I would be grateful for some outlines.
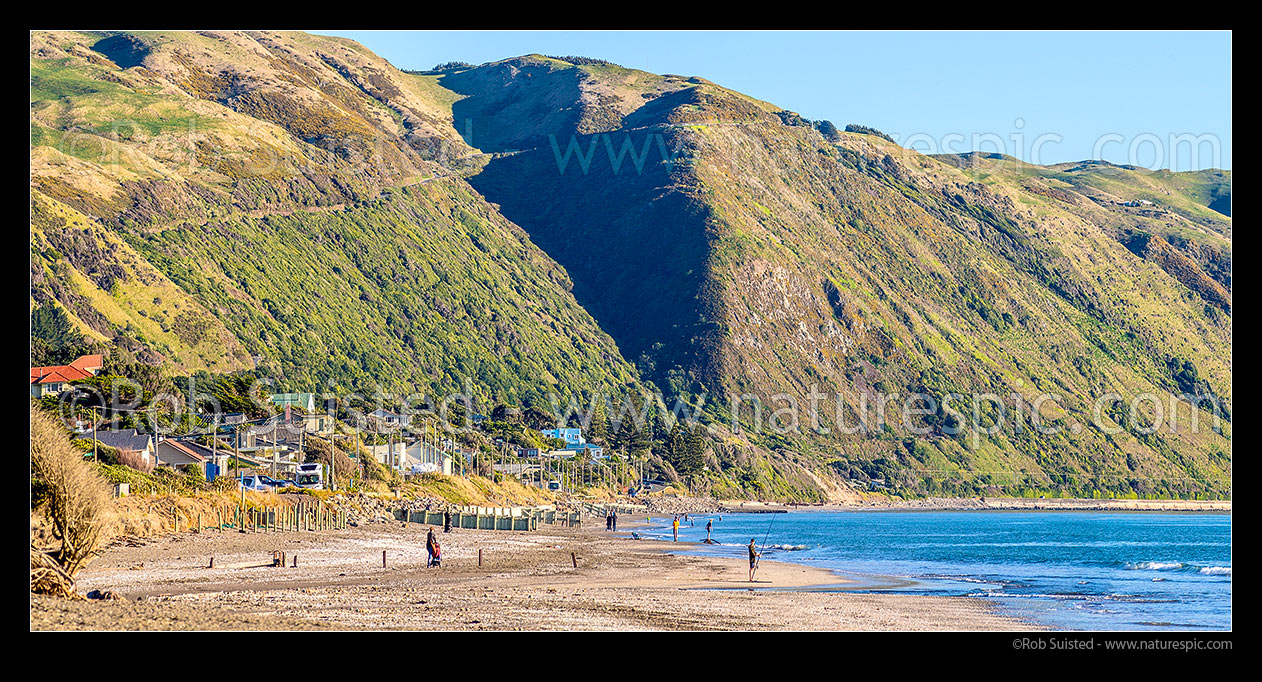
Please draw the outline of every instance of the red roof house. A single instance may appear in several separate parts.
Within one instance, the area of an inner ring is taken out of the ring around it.
[[[70,382],[87,378],[94,375],[103,368],[103,356],[99,354],[81,356],[68,365],[35,367],[30,368],[30,396],[37,398],[61,393],[69,387]]]

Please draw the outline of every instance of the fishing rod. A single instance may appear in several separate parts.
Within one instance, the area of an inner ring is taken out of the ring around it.
[[[777,514],[772,513],[767,532],[764,538],[764,543],[763,543],[758,556],[755,561],[755,573],[760,564],[762,554],[765,550],[774,521]]]

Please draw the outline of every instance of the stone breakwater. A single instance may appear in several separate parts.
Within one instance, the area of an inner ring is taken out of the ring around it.
[[[397,499],[356,493],[349,495],[338,495],[328,499],[328,504],[338,511],[346,513],[348,522],[351,526],[379,523],[397,523],[396,511],[401,510],[408,512],[419,511],[442,511],[453,505],[441,499],[430,497]]]

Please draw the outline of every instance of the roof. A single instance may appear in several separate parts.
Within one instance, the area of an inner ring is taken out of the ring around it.
[[[403,416],[388,410],[383,409],[379,409],[369,414],[370,416],[387,418],[400,418]]]
[[[101,444],[121,450],[129,450],[144,451],[151,443],[152,435],[138,433],[136,429],[128,429],[117,431],[97,431],[96,440]]]
[[[30,384],[61,383],[79,380],[92,376],[89,372],[70,366],[47,366],[43,367],[31,367],[30,372]]]
[[[103,366],[103,355],[95,354],[81,356],[68,365],[34,367],[30,368],[30,384],[59,383],[80,380],[91,376]]]
[[[198,453],[188,444],[178,441],[172,440],[168,440],[158,444],[160,451],[164,446],[173,449],[186,456],[195,462],[205,462],[208,458]]]
[[[314,404],[315,393],[283,393],[281,394],[273,394],[268,398],[271,402],[279,404]]]
[[[103,355],[98,354],[80,356],[68,366],[91,373],[103,368]]]

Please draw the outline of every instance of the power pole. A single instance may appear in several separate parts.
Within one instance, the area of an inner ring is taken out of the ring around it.
[[[211,464],[215,467],[216,478],[219,475],[217,453],[217,438],[218,414],[216,413],[212,428],[211,436],[212,450]]]

